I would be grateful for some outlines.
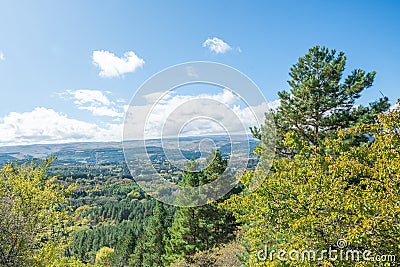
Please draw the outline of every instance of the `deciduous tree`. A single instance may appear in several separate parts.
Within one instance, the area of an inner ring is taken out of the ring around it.
[[[242,224],[249,246],[251,266],[275,266],[281,264],[287,266],[315,266],[316,261],[280,261],[276,255],[271,259],[268,254],[265,261],[258,259],[257,252],[261,250],[263,255],[265,246],[268,246],[268,251],[301,251],[312,249],[320,252],[329,248],[338,250],[342,248],[336,244],[339,239],[346,240],[347,245],[343,250],[371,251],[371,258],[377,255],[400,255],[400,230],[400,110],[378,115],[376,124],[363,124],[339,131],[337,137],[326,137],[318,148],[303,139],[302,149],[292,158],[286,157],[274,160],[274,173],[264,173],[266,180],[256,191],[241,196],[233,195],[225,204]],[[348,134],[357,134],[367,132],[373,137],[373,141],[357,146],[349,145],[346,139]],[[347,266],[355,264],[342,258],[333,261],[326,257],[317,263],[338,266]],[[375,263],[360,258],[359,266],[374,266]],[[285,145],[292,149],[293,141],[291,135],[286,135]],[[251,180],[253,173],[248,172],[244,180]]]
[[[68,190],[64,188],[59,184],[55,182],[55,178],[47,176],[46,171],[55,158],[50,158],[45,160],[33,161],[29,163],[20,164],[16,162],[4,165],[0,170],[0,261],[0,266],[46,266],[61,259],[64,251],[67,240],[66,237],[68,232],[66,226],[71,219],[67,213],[67,197]]]

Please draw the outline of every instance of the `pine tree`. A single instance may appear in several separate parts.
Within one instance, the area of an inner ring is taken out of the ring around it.
[[[143,259],[143,255],[145,251],[145,249],[143,239],[141,239],[136,243],[135,247],[133,255],[132,253],[129,259],[129,266],[134,267],[138,267],[142,266]]]
[[[214,180],[215,180],[221,176],[227,168],[228,164],[228,159],[222,157],[222,152],[219,150],[212,151],[210,155],[206,160],[206,164],[207,166],[204,171],[204,178],[207,179],[203,182],[206,183],[210,182]]]
[[[162,202],[157,201],[156,205],[153,211],[153,215],[150,220],[145,233],[145,243],[146,250],[143,256],[143,266],[163,266],[163,257],[165,253],[165,245],[164,241],[167,229],[167,219],[168,215],[166,211]]]
[[[235,219],[232,214],[224,210],[220,210],[217,206],[218,201],[197,207],[181,207],[177,208],[172,225],[169,229],[169,238],[166,243],[166,262],[171,263],[178,259],[185,258],[190,261],[190,257],[198,251],[206,250],[230,241],[233,237],[233,233],[236,229],[236,224]],[[184,173],[184,177],[180,184],[184,186],[200,186],[216,179],[227,169],[227,160],[223,158],[220,151],[213,151],[207,160],[207,166],[204,171],[197,171],[198,165],[193,159],[188,162],[187,169]]]
[[[165,241],[166,237],[167,229],[170,223],[170,216],[166,210],[164,205],[161,201],[157,201],[151,218],[150,219],[144,233],[143,233],[138,241],[138,243],[132,256],[131,255],[130,264],[132,266],[163,266],[163,259],[165,252]]]
[[[130,255],[132,254],[135,246],[134,234],[133,231],[129,230],[124,237],[120,239],[116,246],[115,251],[112,258],[112,265],[115,266],[127,266]]]
[[[166,241],[165,251],[166,250],[165,260],[168,264],[178,259],[182,258],[186,255],[193,255],[197,249],[202,249],[203,247],[198,238],[199,234],[199,224],[200,217],[198,208],[188,207],[178,207],[175,213],[173,222],[171,226],[168,230],[169,237]],[[198,169],[199,165],[193,158],[187,162],[186,168],[184,172],[183,178],[179,183],[180,186],[194,189],[200,185],[203,180],[202,173]],[[183,205],[187,201],[192,201],[183,198],[176,200]]]
[[[282,91],[278,93],[280,100],[280,106],[274,114],[277,133],[277,147],[279,152],[292,152],[283,142],[286,134],[290,133],[294,134],[297,145],[304,141],[312,145],[319,146],[324,137],[335,135],[339,127],[343,129],[360,123],[373,122],[375,115],[389,108],[388,99],[385,97],[367,107],[360,106],[356,107],[355,102],[361,95],[362,91],[372,86],[376,72],[367,73],[363,70],[355,69],[343,80],[346,62],[346,55],[342,52],[337,53],[325,47],[314,46],[291,67],[289,74],[291,78],[288,82],[291,91]],[[251,132],[259,139],[261,133],[254,127]]]

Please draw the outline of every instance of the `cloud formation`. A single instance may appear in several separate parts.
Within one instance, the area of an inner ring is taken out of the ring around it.
[[[67,90],[63,93],[61,93],[61,96],[74,99],[74,103],[78,108],[78,109],[90,111],[94,116],[115,117],[123,117],[124,114],[123,111],[124,108],[119,106],[115,102],[110,100],[105,94],[105,93],[99,90],[93,90],[81,89],[79,90]]]
[[[5,61],[5,57],[3,52],[1,50],[0,52],[0,61]]]
[[[73,102],[78,105],[91,104],[95,104],[106,105],[106,106],[110,105],[110,101],[101,90],[93,90],[81,89],[79,90],[67,90],[66,93],[74,97],[75,101]]]
[[[142,136],[145,123],[145,138],[158,138],[162,136],[194,136],[212,134],[226,134],[227,129],[231,135],[248,132],[248,127],[257,125],[254,114],[261,118],[268,108],[265,103],[258,106],[249,107],[235,94],[225,88],[222,92],[194,95],[184,95],[171,92],[161,97],[154,107],[151,103],[161,95],[147,95],[147,104],[129,109],[127,115],[129,123],[130,139],[140,139],[135,137]],[[12,112],[5,116],[0,118],[0,146],[31,144],[44,144],[78,142],[122,141],[123,126],[121,114],[127,109],[126,105],[120,106],[118,111],[113,110],[114,101],[110,100],[105,93],[97,90],[68,90],[68,94],[80,110],[89,110],[93,115],[113,117],[113,121],[101,124],[74,119],[65,114],[49,108],[39,107],[27,112]],[[148,117],[140,116],[150,112]],[[271,106],[278,104],[274,101]]]
[[[133,51],[129,51],[124,53],[123,57],[119,57],[109,51],[105,51],[101,50],[102,51],[93,51],[92,58],[94,64],[100,68],[99,76],[108,78],[117,77],[122,75],[126,73],[134,72],[138,68],[142,67],[145,63],[143,59],[139,58]]]
[[[203,46],[203,47],[207,47],[210,51],[215,53],[218,54],[222,54],[232,50],[232,47],[228,44],[222,40],[216,37],[212,37],[214,38],[209,38],[204,41]]]
[[[280,105],[281,102],[280,99],[276,99],[278,100],[275,100],[271,102],[268,103],[269,109],[276,110],[277,110]]]
[[[94,123],[90,123],[70,118],[66,115],[55,111],[55,110],[42,107],[38,107],[31,111],[20,113],[16,112],[12,112],[0,119],[0,146],[9,145],[36,144],[65,143],[70,142],[95,141],[120,141],[122,134],[122,124],[108,124],[102,127]]]
[[[225,89],[221,92],[195,95],[184,95],[171,92],[165,95],[158,93],[153,93],[144,97],[149,103],[141,106],[134,106],[129,109],[126,115],[126,120],[128,123],[125,127],[126,139],[159,138],[162,136],[193,136],[213,134],[226,134],[226,130],[231,134],[244,134],[249,133],[248,127],[258,125],[264,121],[258,122],[256,118],[264,118],[264,113],[269,109],[266,103],[250,107],[237,95],[227,89]],[[153,105],[156,99],[159,100]]]

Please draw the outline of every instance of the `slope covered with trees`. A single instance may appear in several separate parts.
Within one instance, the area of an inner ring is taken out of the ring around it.
[[[259,168],[249,169],[238,177],[239,185],[223,198],[199,207],[173,207],[154,200],[140,189],[122,163],[84,166],[56,165],[53,158],[5,164],[0,170],[0,266],[108,266],[358,266],[395,266],[400,259],[400,111],[399,107],[390,109],[388,99],[384,97],[367,106],[358,105],[357,100],[367,88],[372,86],[376,73],[355,69],[345,76],[346,57],[344,53],[315,45],[290,69],[289,91],[279,92],[280,107],[266,113],[266,126],[251,129],[254,136],[261,141],[255,151],[260,157]],[[178,180],[181,186],[195,188],[213,181],[227,170],[228,161],[219,150],[211,152],[205,170],[199,170],[197,161],[192,158]],[[368,251],[368,259],[360,258],[356,261],[341,257],[334,258],[318,255],[313,259],[301,259],[301,252],[308,249],[319,251]],[[276,127],[276,156],[272,158],[271,147],[273,134],[268,127],[273,120]],[[378,255],[387,255],[386,262],[376,262]],[[185,203],[186,199],[177,199],[178,203]],[[255,180],[258,187],[250,187]]]
[[[283,158],[275,160],[273,173],[266,174],[265,183],[254,192],[232,197],[225,203],[225,207],[232,211],[242,226],[250,254],[249,262],[251,266],[273,266],[286,262],[275,257],[271,260],[260,261],[257,252],[267,245],[270,251],[302,251],[308,249],[322,251],[331,248],[339,251],[342,247],[338,246],[338,240],[345,240],[347,250],[371,251],[370,258],[380,255],[399,255],[400,225],[400,197],[400,109],[388,114],[379,115],[376,123],[371,125],[364,124],[339,132],[337,136],[325,138],[318,147],[304,144],[293,158]],[[370,133],[375,141],[359,146],[349,146],[346,140],[347,135],[358,134],[366,131]],[[343,260],[339,263],[326,257],[318,263],[330,266],[353,266],[352,261]],[[288,261],[287,266],[315,266],[315,261],[304,261],[300,260]],[[373,262],[364,261],[360,256],[360,265],[375,266]],[[293,141],[290,136],[285,139],[285,144],[290,148]],[[247,173],[250,177],[254,173]]]

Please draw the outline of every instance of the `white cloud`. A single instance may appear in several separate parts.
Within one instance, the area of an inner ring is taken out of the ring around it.
[[[142,67],[144,63],[145,63],[143,59],[139,58],[133,51],[129,51],[125,53],[121,58],[108,51],[102,51],[93,51],[92,58],[94,64],[100,68],[99,76],[108,78],[120,76],[126,73],[134,72],[137,68]]]
[[[175,136],[180,131],[181,136],[191,136],[209,134],[225,134],[226,126],[231,134],[243,133],[243,129],[248,132],[248,126],[253,126],[258,124],[254,114],[259,118],[264,118],[264,113],[268,108],[265,103],[250,107],[245,105],[238,96],[227,89],[218,93],[195,95],[179,95],[171,92],[161,97],[153,109],[151,103],[129,109],[127,116],[129,124],[127,128],[129,133],[126,139],[140,139],[137,137],[143,136],[143,129],[147,130],[145,138],[159,138],[162,132],[164,136]],[[127,109],[127,105],[121,106],[122,112],[115,111],[111,99],[101,97],[97,94],[76,93],[69,90],[70,95],[78,95],[77,103],[84,103],[77,108],[88,110],[95,115],[112,117],[112,123],[98,124],[71,118],[64,114],[48,108],[38,107],[31,111],[22,113],[12,112],[0,119],[0,146],[10,145],[63,143],[72,142],[107,141],[121,141],[124,126],[120,114]],[[98,95],[99,98],[94,100],[89,96]],[[148,100],[154,100],[155,96],[149,96]],[[96,106],[91,106],[92,103],[102,103]],[[141,115],[150,113],[149,117]],[[111,103],[106,107],[103,103]],[[190,121],[191,117],[196,119]]]
[[[247,127],[256,126],[264,121],[256,121],[264,118],[264,114],[268,109],[266,103],[250,107],[245,104],[238,96],[226,88],[222,92],[211,94],[189,95],[178,95],[172,92],[165,95],[158,99],[158,96],[162,96],[161,92],[150,94],[145,97],[149,102],[145,105],[132,107],[128,110],[126,118],[127,123],[126,139],[158,138],[162,136],[177,136],[178,134],[188,136],[211,134],[224,134],[226,129],[232,134],[244,134],[249,132]],[[157,104],[152,105],[157,98]]]
[[[210,51],[215,53],[217,54],[222,53],[222,54],[227,52],[230,50],[232,50],[232,47],[228,44],[222,40],[216,37],[212,37],[214,38],[209,38],[204,41],[203,46],[203,47],[207,47]]]
[[[275,100],[271,102],[268,103],[268,108],[274,110],[276,110],[280,105],[280,101],[281,103],[280,99],[276,99],[278,100]]]
[[[70,97],[74,100],[74,104],[77,104],[78,109],[90,111],[94,116],[117,117],[123,117],[124,113],[123,106],[119,107],[115,102],[110,100],[102,91],[98,90],[91,90],[81,89],[79,90],[67,90],[63,93],[61,93],[61,96],[66,96]],[[123,101],[119,99],[117,102],[122,103]],[[111,92],[107,92],[105,93],[111,94]]]
[[[0,119],[0,145],[38,144],[39,143],[47,144],[52,143],[62,143],[88,141],[121,141],[123,124],[108,124],[103,128],[94,123],[90,123],[70,118],[66,115],[55,111],[55,110],[42,107],[38,107],[31,111],[22,113],[13,112]]]
[[[161,92],[163,91],[159,92],[156,92],[144,95],[143,96],[144,100],[145,98],[146,103],[153,103],[159,99],[159,98],[165,94],[165,92]]]
[[[110,101],[102,91],[98,90],[91,90],[81,89],[79,90],[67,90],[66,93],[70,95],[75,98],[75,99],[74,103],[78,105],[89,104],[97,104],[110,105]]]
[[[0,61],[5,61],[5,57],[3,52],[1,50],[0,52]]]
[[[86,110],[91,111],[93,115],[98,116],[117,117],[122,117],[123,115],[123,113],[119,112],[118,113],[115,109],[102,106],[103,107],[89,106],[84,106],[80,107],[77,107],[82,110]]]

